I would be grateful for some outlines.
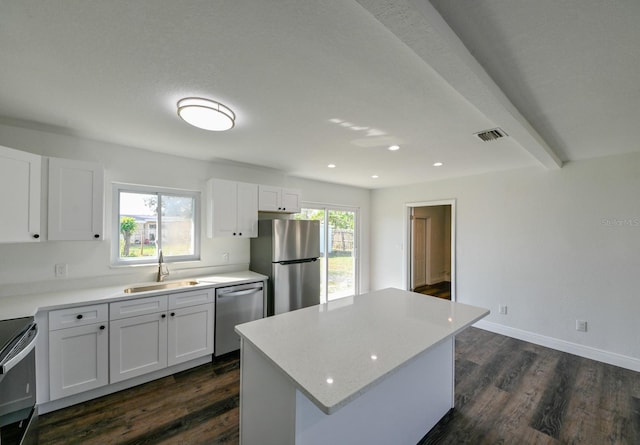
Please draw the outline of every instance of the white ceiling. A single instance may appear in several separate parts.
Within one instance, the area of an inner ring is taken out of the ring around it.
[[[640,146],[632,137],[640,119],[640,2],[636,0],[459,0],[336,0],[220,1],[118,0],[100,1],[0,0],[0,123],[59,132],[203,160],[227,160],[275,168],[291,175],[370,188],[377,188],[535,165],[553,170],[566,161],[637,151]],[[232,108],[238,116],[236,128],[222,134],[189,127],[176,116],[175,102],[188,95],[217,99]],[[510,137],[490,143],[481,142],[473,133],[496,127],[502,127]],[[402,147],[397,153],[385,149],[394,142]],[[349,126],[332,123],[331,118],[347,122]]]

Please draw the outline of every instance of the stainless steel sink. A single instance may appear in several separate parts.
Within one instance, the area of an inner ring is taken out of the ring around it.
[[[199,284],[199,282],[194,280],[186,280],[184,281],[179,281],[162,283],[147,285],[132,287],[124,289],[124,292],[128,294],[156,290],[171,289],[176,288],[193,286]]]

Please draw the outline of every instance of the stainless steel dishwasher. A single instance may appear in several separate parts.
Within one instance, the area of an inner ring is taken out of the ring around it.
[[[218,288],[216,288],[216,295],[214,355],[218,356],[240,349],[240,337],[234,332],[234,327],[239,324],[263,318],[265,314],[264,310],[265,304],[264,281]]]

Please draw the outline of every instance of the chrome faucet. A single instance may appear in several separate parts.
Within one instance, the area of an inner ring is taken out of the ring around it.
[[[157,282],[161,282],[165,280],[163,279],[170,274],[168,268],[164,263],[162,250],[160,250],[159,253],[158,271],[157,276]]]

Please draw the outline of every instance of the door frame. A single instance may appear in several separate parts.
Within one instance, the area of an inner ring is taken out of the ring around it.
[[[406,249],[403,259],[403,273],[405,290],[410,290],[412,286],[412,262],[413,254],[412,231],[412,224],[411,220],[412,214],[412,209],[418,207],[427,207],[447,205],[451,206],[451,295],[451,301],[456,301],[456,285],[457,281],[456,264],[456,199],[444,199],[442,200],[411,202],[405,203],[405,212],[404,216],[405,222],[404,227],[405,237],[404,235]]]

